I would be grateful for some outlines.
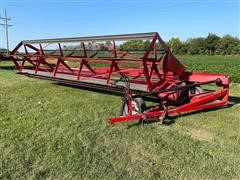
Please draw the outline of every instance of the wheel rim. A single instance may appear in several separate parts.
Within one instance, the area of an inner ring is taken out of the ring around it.
[[[138,114],[140,112],[140,108],[138,103],[137,102],[133,100],[132,103],[132,115]],[[128,114],[128,105],[129,104],[125,103],[124,108],[124,113],[127,114]]]

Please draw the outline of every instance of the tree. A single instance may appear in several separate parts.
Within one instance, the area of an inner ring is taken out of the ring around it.
[[[112,42],[108,40],[108,41],[105,42],[105,46],[109,46],[108,47],[112,46]]]
[[[67,50],[68,48],[65,44],[63,47],[63,50]]]
[[[205,39],[205,47],[206,45],[205,50],[205,52],[208,54],[212,55],[216,53],[220,39],[220,37],[214,34],[210,33],[209,33],[207,37]]]
[[[149,47],[150,43],[150,40],[146,40],[145,42],[144,40],[144,47],[145,49]]]
[[[146,46],[148,42],[145,43],[144,41],[140,40],[132,40],[128,41],[124,43],[121,45],[120,46],[120,50],[128,51],[145,50],[146,48]]]
[[[188,54],[194,55],[195,54],[204,54],[205,52],[206,47],[205,38],[200,37],[198,38],[191,38],[186,41],[188,48],[189,46],[188,50]]]
[[[229,54],[240,54],[240,40],[237,38],[233,37],[229,35],[227,35],[223,36],[219,41],[219,44],[217,50],[219,55],[220,54],[224,54],[222,55]]]
[[[111,49],[112,45],[112,42],[108,40],[109,41],[107,41],[104,43],[100,44],[100,50],[109,50],[109,46]]]
[[[172,52],[176,54],[179,54],[181,51],[182,47],[182,43],[179,38],[171,38],[168,42],[167,44],[171,49]]]

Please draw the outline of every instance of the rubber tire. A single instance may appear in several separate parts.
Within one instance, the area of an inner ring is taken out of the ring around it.
[[[146,107],[146,105],[142,98],[140,97],[132,99],[132,103],[133,102],[135,107],[137,106],[137,108],[135,108],[133,106],[133,114],[135,114],[140,113],[139,114],[145,111]],[[127,102],[123,102],[120,112],[120,116],[124,116],[128,114],[128,106]],[[135,113],[134,112],[135,110]]]

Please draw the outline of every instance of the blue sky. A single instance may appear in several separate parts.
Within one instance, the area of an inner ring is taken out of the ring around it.
[[[8,14],[12,19],[10,23],[14,26],[9,29],[10,39],[10,44],[11,50],[20,40],[30,39],[68,37],[91,35],[122,34],[126,33],[147,32],[158,31],[164,40],[168,40],[172,37],[178,37],[182,40],[192,37],[206,36],[210,32],[215,33],[220,36],[225,34],[229,34],[240,37],[240,0],[164,0],[160,1],[154,0],[117,0],[113,1],[101,0],[68,0],[43,0],[39,1],[31,0],[0,0],[0,14],[3,15],[5,9],[7,9]],[[3,28],[1,27],[1,35],[0,46],[5,46],[5,38]]]

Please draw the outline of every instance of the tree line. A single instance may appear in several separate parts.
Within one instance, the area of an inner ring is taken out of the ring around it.
[[[167,43],[167,44],[171,49],[174,54],[187,54],[194,55],[198,54],[217,55],[229,55],[240,54],[240,39],[236,37],[232,37],[231,35],[225,35],[221,37],[217,36],[216,34],[210,33],[209,33],[207,37],[190,38],[185,41],[182,41],[178,38],[171,38]],[[145,41],[139,40],[132,40],[124,43],[119,46],[120,50],[124,50],[128,51],[133,50],[145,50],[151,42],[149,40]]]

